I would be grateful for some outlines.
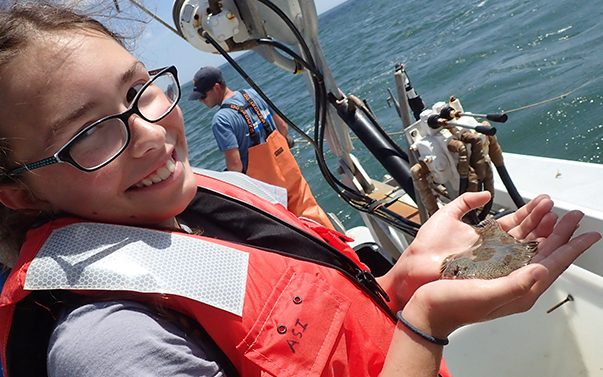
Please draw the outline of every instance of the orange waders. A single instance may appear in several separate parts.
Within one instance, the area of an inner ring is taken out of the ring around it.
[[[308,184],[304,178],[295,159],[290,150],[284,136],[270,126],[261,113],[258,107],[245,91],[241,91],[245,99],[258,117],[268,136],[265,143],[259,144],[259,137],[248,114],[239,106],[233,104],[223,105],[224,108],[230,108],[239,112],[244,118],[249,128],[249,135],[254,145],[248,149],[248,165],[245,174],[251,177],[276,186],[282,187],[287,190],[288,209],[297,216],[312,219],[327,227],[335,229],[326,214],[317,203]]]

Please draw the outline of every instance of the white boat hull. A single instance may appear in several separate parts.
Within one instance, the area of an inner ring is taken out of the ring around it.
[[[585,214],[577,233],[593,231],[603,232],[603,195],[601,195],[601,183],[603,183],[603,165],[565,160],[508,153],[504,153],[505,165],[521,196],[527,200],[543,193],[549,194],[555,202],[555,212],[561,215],[571,210],[580,210]],[[575,264],[603,277],[603,246],[600,242],[577,260]],[[514,208],[513,204],[497,174],[495,174],[495,203],[503,207]]]
[[[600,353],[603,348],[603,327],[599,324],[603,316],[603,278],[576,266],[572,265],[539,300],[533,308],[528,312],[484,323],[467,326],[458,330],[451,335],[449,345],[445,347],[444,357],[453,375],[467,377],[550,376],[561,377],[594,376],[603,376],[603,358]],[[547,315],[546,311],[566,299],[570,293],[574,300],[566,303]]]

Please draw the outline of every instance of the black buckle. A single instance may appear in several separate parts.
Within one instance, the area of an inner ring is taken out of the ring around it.
[[[387,303],[390,299],[386,292],[383,289],[376,280],[370,271],[366,270],[359,270],[356,275],[356,278],[360,283],[369,288],[374,292],[381,296]]]

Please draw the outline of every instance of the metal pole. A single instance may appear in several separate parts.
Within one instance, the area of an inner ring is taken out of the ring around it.
[[[395,67],[395,71],[394,75],[396,83],[396,88],[398,96],[398,100],[400,108],[400,116],[403,124],[403,128],[407,128],[411,123],[410,112],[410,108],[406,94],[406,75],[404,69],[404,65],[400,64]]]

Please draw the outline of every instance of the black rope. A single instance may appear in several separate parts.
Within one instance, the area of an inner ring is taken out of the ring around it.
[[[325,180],[340,197],[355,209],[375,216],[387,223],[413,236],[416,234],[420,225],[409,220],[382,206],[372,209],[370,205],[377,201],[349,187],[339,180],[330,170],[325,160],[324,140],[327,121],[327,94],[322,73],[318,71],[311,52],[302,35],[287,15],[269,0],[258,0],[278,15],[290,29],[296,38],[305,58],[283,44],[270,38],[266,38],[255,40],[259,44],[270,45],[286,53],[308,70],[314,87],[315,107],[314,138],[310,137],[279,110],[254,81],[245,71],[211,35],[202,29],[198,31],[201,37],[214,47],[241,76],[291,128],[297,132],[314,148],[318,167]]]

